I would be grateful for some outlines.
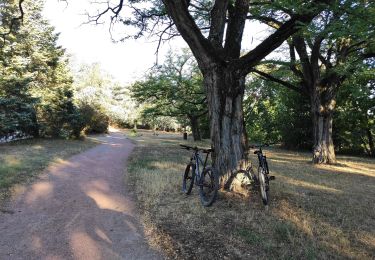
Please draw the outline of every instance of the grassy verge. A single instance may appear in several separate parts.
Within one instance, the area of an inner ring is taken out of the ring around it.
[[[339,166],[315,166],[310,163],[310,154],[293,152],[276,149],[268,149],[266,153],[269,159],[270,170],[277,179],[271,183],[271,206],[265,210],[258,193],[251,193],[249,198],[240,197],[227,193],[221,192],[218,200],[211,208],[203,208],[200,204],[197,189],[193,188],[193,194],[189,196],[181,195],[181,185],[182,173],[190,154],[185,150],[179,149],[178,144],[183,143],[181,136],[161,134],[157,137],[146,131],[139,136],[132,138],[138,143],[128,165],[129,180],[135,192],[143,213],[143,218],[151,237],[173,257],[185,259],[189,258],[206,259],[247,259],[251,258],[304,259],[341,259],[345,258],[364,259],[373,259],[375,255],[375,160],[338,156]]]
[[[0,144],[0,199],[6,197],[9,188],[18,183],[24,183],[30,180],[42,171],[50,163],[59,159],[63,159],[83,151],[96,145],[98,143],[87,138],[85,141],[73,140],[51,139],[30,139],[17,141],[7,144]]]

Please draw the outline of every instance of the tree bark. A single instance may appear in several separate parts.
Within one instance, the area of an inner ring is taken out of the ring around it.
[[[325,91],[321,93],[318,93],[320,88],[316,88],[312,96],[312,103],[311,107],[312,111],[313,127],[313,138],[314,142],[313,149],[313,163],[317,164],[321,164],[325,163],[330,164],[336,164],[336,159],[333,141],[332,137],[333,119],[333,113],[335,106],[336,102],[332,91]]]
[[[368,139],[368,143],[370,148],[370,155],[371,157],[375,157],[375,148],[373,136],[370,128],[368,126],[366,130],[366,131]]]
[[[240,167],[246,158],[247,147],[246,132],[244,125],[243,106],[242,106],[245,84],[245,77],[223,66],[217,65],[208,70],[205,70],[204,77],[209,111],[210,127],[210,131],[213,151],[213,163],[221,175],[221,185],[224,186],[228,180],[232,171]]]
[[[199,120],[198,116],[191,115],[187,116],[189,117],[190,123],[192,130],[193,137],[194,141],[200,141],[201,139],[201,135],[199,127]]]

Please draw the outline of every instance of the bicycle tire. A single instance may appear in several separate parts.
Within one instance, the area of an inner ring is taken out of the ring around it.
[[[183,177],[183,179],[182,190],[184,194],[189,195],[191,192],[194,184],[195,174],[195,166],[193,163],[189,163],[186,167]]]
[[[219,187],[219,177],[215,169],[211,167],[207,167],[202,173],[202,174],[201,178],[199,182],[200,184],[200,188],[199,192],[201,201],[201,204],[206,207],[208,207],[212,205],[215,201],[216,200]]]
[[[264,205],[268,205],[269,201],[269,184],[268,179],[266,175],[265,169],[261,166],[258,169],[259,191],[260,190],[261,197]]]

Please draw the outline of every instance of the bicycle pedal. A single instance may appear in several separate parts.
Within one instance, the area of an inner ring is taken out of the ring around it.
[[[269,176],[269,180],[275,180],[275,176]]]

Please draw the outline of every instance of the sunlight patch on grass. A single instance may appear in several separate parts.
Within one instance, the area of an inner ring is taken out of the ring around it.
[[[149,165],[152,167],[154,167],[161,170],[167,170],[174,169],[178,167],[181,167],[181,164],[179,164],[171,162],[153,162]]]
[[[21,164],[21,160],[14,155],[5,155],[3,158],[3,163],[9,167],[16,167],[20,165]]]
[[[77,140],[49,139],[28,139],[0,145],[0,189],[1,197],[4,197],[7,190],[15,184],[27,182],[33,178],[38,174],[46,167],[54,162],[63,162],[62,160],[74,154],[79,153],[89,148],[94,147],[97,143],[90,140],[81,141]]]
[[[287,183],[293,185],[306,188],[309,189],[311,189],[323,191],[335,193],[343,193],[343,191],[333,188],[320,184],[316,184],[304,181],[294,179],[289,177],[281,176],[279,174],[279,177],[282,181]]]
[[[370,168],[369,169],[369,165],[357,164],[352,162],[344,161],[346,162],[342,162],[347,166],[326,165],[317,165],[316,167],[319,169],[326,169],[334,171],[338,171],[352,174],[356,174],[363,175],[371,177],[375,177],[375,170]]]
[[[373,233],[371,234],[367,232],[358,232],[356,236],[359,241],[367,246],[375,252],[375,234]]]
[[[39,150],[44,149],[44,147],[40,145],[34,145],[33,144],[32,149]]]
[[[334,251],[338,254],[351,258],[355,258],[359,256],[364,259],[366,258],[365,252],[354,246],[353,242],[350,238],[352,234],[343,230],[339,223],[335,226],[321,219],[320,216],[315,216],[300,208],[297,208],[287,201],[283,201],[281,207],[279,207],[273,211],[279,217],[289,222],[294,224],[294,226],[307,235],[314,241],[323,245],[327,248]]]
[[[303,212],[301,213],[299,209],[297,209],[291,205],[286,201],[282,201],[278,206],[277,208],[273,210],[274,214],[275,212],[279,218],[286,220],[289,222],[294,224],[299,230],[303,232],[307,235],[311,237],[313,237],[313,231],[312,220],[307,214]]]

